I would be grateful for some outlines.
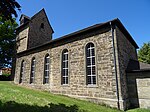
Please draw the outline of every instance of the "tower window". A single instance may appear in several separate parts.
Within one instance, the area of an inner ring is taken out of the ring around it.
[[[44,29],[44,23],[41,23],[41,24],[40,28],[43,29]]]

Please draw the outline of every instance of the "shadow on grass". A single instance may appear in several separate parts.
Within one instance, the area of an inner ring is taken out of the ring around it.
[[[44,107],[36,105],[21,104],[14,101],[11,101],[4,103],[3,104],[0,100],[0,112],[88,112],[84,110],[79,110],[78,106],[75,105],[67,106],[64,104],[55,104],[51,103],[47,105],[49,106],[44,106]]]

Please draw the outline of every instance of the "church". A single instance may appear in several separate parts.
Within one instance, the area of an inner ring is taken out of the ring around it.
[[[137,53],[138,46],[129,33],[118,18],[110,21],[94,25],[72,33],[61,37],[56,39],[52,39],[52,35],[54,31],[47,17],[44,9],[43,9],[37,13],[33,16],[29,17],[23,14],[20,18],[20,26],[16,30],[17,35],[16,38],[16,62],[14,82],[19,85],[37,89],[45,90],[55,94],[60,94],[65,95],[76,98],[83,99],[100,104],[104,104],[120,109],[125,110],[131,107],[130,106],[147,108],[150,104],[150,96],[147,95],[145,100],[139,95],[143,94],[137,89],[143,79],[135,76],[140,76],[142,77],[141,73],[147,76],[145,82],[150,84],[149,76],[150,72],[150,65],[138,62]],[[138,83],[134,83],[138,78]],[[146,91],[147,89],[143,90],[141,91]]]

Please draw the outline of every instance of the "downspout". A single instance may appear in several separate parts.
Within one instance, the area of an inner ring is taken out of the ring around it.
[[[117,104],[119,111],[120,109],[119,97],[119,93],[118,82],[117,69],[116,60],[116,52],[114,38],[114,29],[112,25],[112,22],[110,22],[111,31],[112,35],[113,46],[113,50],[114,62],[115,73],[116,83],[116,88],[117,100]]]

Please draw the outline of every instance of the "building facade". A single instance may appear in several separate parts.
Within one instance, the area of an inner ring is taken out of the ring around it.
[[[119,19],[115,19],[104,23],[94,25],[76,32],[64,36],[57,39],[52,40],[52,35],[54,32],[48,20],[44,8],[42,10],[30,18],[24,15],[22,15],[20,19],[21,25],[17,29],[17,55],[16,62],[15,75],[14,82],[17,84],[38,89],[46,90],[53,93],[66,95],[77,98],[84,99],[94,102],[104,104],[124,110],[130,107],[130,102],[128,90],[127,78],[127,74],[126,70],[128,66],[129,61],[133,60],[137,61],[137,55],[136,50],[138,47],[134,40],[122,24]]]

